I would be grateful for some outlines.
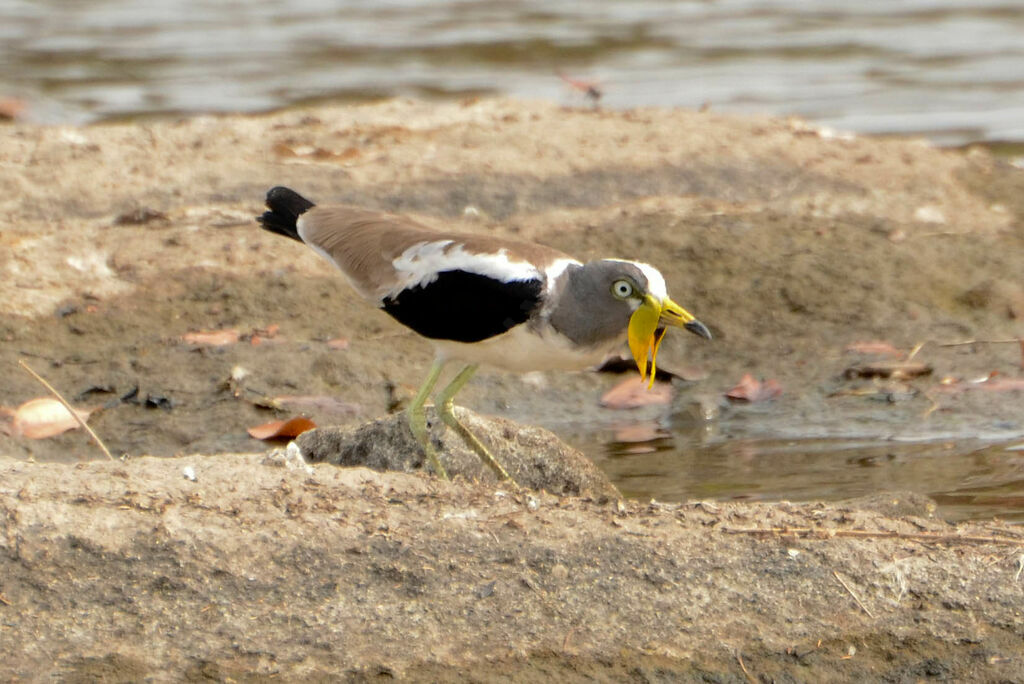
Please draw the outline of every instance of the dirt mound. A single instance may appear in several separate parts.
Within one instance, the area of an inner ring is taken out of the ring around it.
[[[562,442],[550,432],[539,428],[519,425],[506,419],[484,417],[456,406],[456,414],[466,427],[486,445],[494,457],[520,486],[561,495],[586,496],[598,499],[617,499],[621,497],[606,475],[581,453]],[[294,441],[305,460],[345,466],[363,466],[383,471],[390,470],[410,472],[426,468],[425,457],[408,427],[405,415],[399,414],[348,429],[322,428],[303,433]],[[495,474],[453,431],[444,429],[433,408],[427,408],[428,425],[433,425],[432,438],[449,476],[466,478],[471,481],[495,481]]]

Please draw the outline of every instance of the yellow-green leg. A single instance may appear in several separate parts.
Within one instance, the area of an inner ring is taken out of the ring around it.
[[[447,472],[441,463],[430,439],[427,428],[424,407],[425,402],[438,379],[444,365],[444,361],[435,361],[430,370],[423,384],[407,410],[408,422],[413,435],[420,445],[437,475],[446,480],[449,479]]]
[[[502,465],[495,459],[477,437],[456,419],[453,412],[453,400],[455,395],[466,383],[479,367],[475,364],[471,364],[463,368],[443,390],[437,396],[436,404],[440,415],[445,424],[457,432],[462,439],[495,473],[499,480],[509,480],[514,482]]]

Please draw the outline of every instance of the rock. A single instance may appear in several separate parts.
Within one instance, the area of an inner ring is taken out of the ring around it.
[[[598,499],[620,498],[620,494],[608,477],[580,452],[565,444],[549,431],[537,427],[520,425],[503,418],[481,416],[467,409],[456,407],[455,414],[491,451],[520,486],[561,495],[588,496]],[[303,433],[294,441],[308,462],[325,462],[343,466],[364,466],[380,471],[392,470],[410,472],[424,468],[426,459],[409,428],[405,413],[392,415],[354,428],[320,428]],[[445,429],[432,408],[427,408],[427,418],[438,453],[450,476],[479,481],[495,481],[495,474],[462,441],[453,431]]]

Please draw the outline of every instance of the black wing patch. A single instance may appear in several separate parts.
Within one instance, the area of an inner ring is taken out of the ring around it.
[[[540,304],[543,283],[539,279],[505,282],[479,274],[460,270],[440,272],[434,281],[424,286],[416,286],[403,290],[394,297],[385,298],[381,307],[399,322],[425,337],[463,342],[477,342],[503,333],[527,320]]]

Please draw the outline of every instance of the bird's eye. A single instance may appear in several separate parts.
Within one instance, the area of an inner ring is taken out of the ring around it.
[[[633,286],[628,280],[616,280],[612,286],[612,292],[614,296],[621,299],[625,299],[631,296],[635,290]]]

